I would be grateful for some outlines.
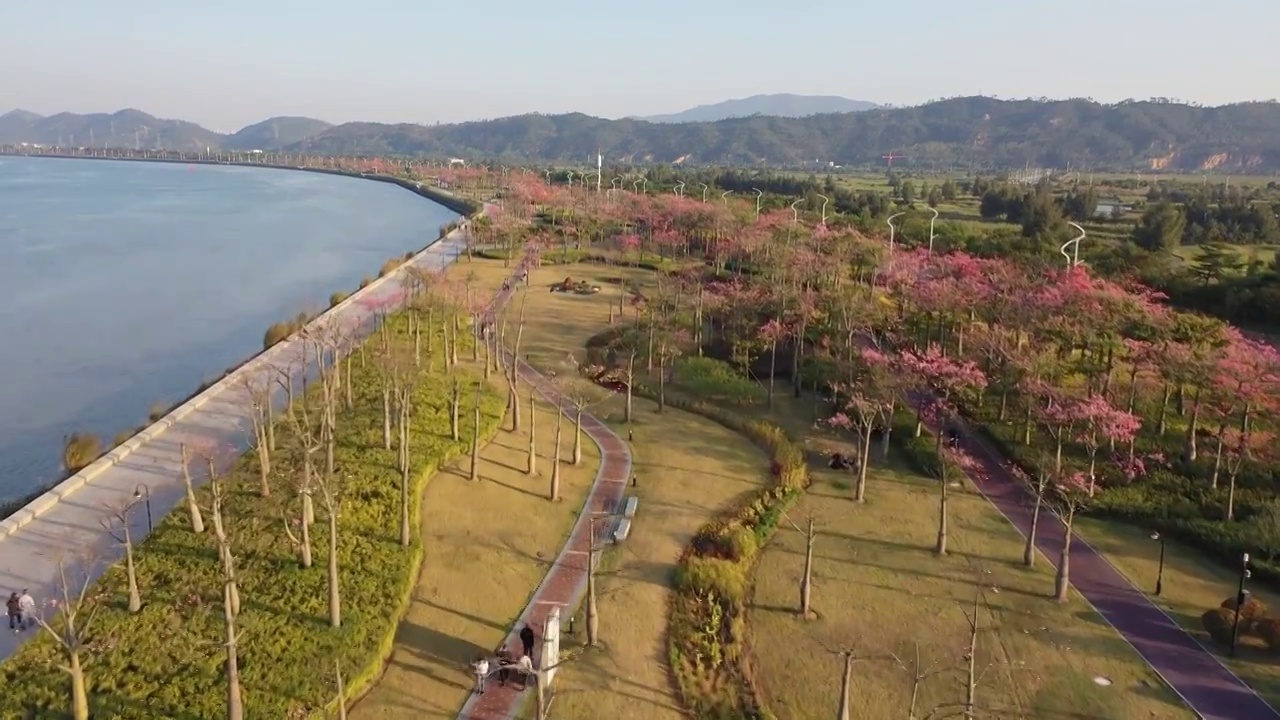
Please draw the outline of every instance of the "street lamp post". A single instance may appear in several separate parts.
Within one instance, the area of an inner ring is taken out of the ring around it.
[[[619,175],[611,180],[611,184],[615,190],[621,189],[621,184],[625,179]]]
[[[905,212],[901,212],[892,215],[887,219],[887,223],[890,228],[889,249],[890,254],[892,254],[894,247],[894,241],[896,230],[896,228],[893,223],[894,219],[906,214]]]
[[[678,196],[683,197],[683,193],[685,184],[682,180],[676,184],[674,191]]]
[[[829,199],[826,195],[818,194],[817,197],[822,198],[823,201],[821,209],[821,223],[824,228],[826,224],[826,209]]]
[[[730,190],[726,190],[722,195],[722,204],[727,208],[727,197],[734,191]]]
[[[934,231],[934,226],[939,214],[936,208],[929,207],[932,214],[932,217],[930,223],[930,229],[928,251],[930,255],[932,254],[935,236]]]
[[[761,208],[761,204],[763,193],[762,191],[756,188],[751,189],[757,194],[756,203],[755,218],[758,222]]]
[[[1151,533],[1151,539],[1159,542],[1159,556],[1157,576],[1155,587],[1155,595],[1160,596],[1162,592],[1163,580],[1163,570],[1165,558],[1166,538],[1160,532],[1156,531]]]
[[[1067,260],[1069,269],[1076,267],[1080,264],[1079,257],[1079,250],[1080,244],[1086,237],[1086,232],[1080,225],[1074,222],[1067,223],[1080,232],[1080,235],[1065,243],[1060,247],[1060,251]],[[1069,255],[1067,251],[1068,246],[1072,248],[1072,254]]]
[[[805,200],[801,198],[792,203],[790,207],[793,212],[793,225],[798,224],[798,211],[796,206],[801,203]]]
[[[153,518],[151,501],[149,487],[144,483],[139,482],[135,487],[135,491],[133,495],[135,501],[144,499],[147,512],[148,534],[151,534],[153,530]]]
[[[633,191],[635,194],[639,194],[639,187],[643,179],[639,179],[633,182]]]
[[[708,189],[709,189],[708,185],[704,183],[699,183],[703,191],[702,196],[702,201],[705,205],[706,202]]]
[[[551,181],[550,179],[551,173],[550,169],[544,173],[546,179],[546,183],[549,188]]]
[[[1233,659],[1236,655],[1238,642],[1240,620],[1247,595],[1244,582],[1252,576],[1249,567],[1249,553],[1242,553],[1238,590],[1236,598],[1235,615],[1229,654]]]

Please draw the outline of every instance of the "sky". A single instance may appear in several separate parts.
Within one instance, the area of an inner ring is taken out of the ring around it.
[[[912,4],[859,0],[788,2],[753,0],[489,0],[454,2],[411,0],[5,0],[0,15],[0,113],[16,107],[36,112],[110,112],[129,107],[227,132],[272,116],[303,115],[330,121],[453,122],[536,112],[581,112],[604,117],[657,114],[759,93],[828,94],[897,105],[915,105],[937,98],[979,94],[1001,97],[1089,97],[1109,102],[1131,98],[1170,97],[1212,105],[1280,96],[1280,0],[915,0]]]

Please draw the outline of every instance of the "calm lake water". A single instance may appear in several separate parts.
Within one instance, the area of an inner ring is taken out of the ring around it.
[[[184,399],[203,381],[260,350],[265,327],[302,310],[325,308],[333,290],[354,290],[363,276],[374,276],[386,258],[426,246],[456,213],[392,184],[310,173],[222,166],[0,157],[0,286],[6,294],[0,305],[0,500],[16,498],[58,478],[63,437],[74,431],[92,431],[109,443],[117,432],[144,422],[152,405]]]

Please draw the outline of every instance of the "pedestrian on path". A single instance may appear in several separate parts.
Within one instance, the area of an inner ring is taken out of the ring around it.
[[[19,599],[20,623],[21,629],[25,629],[30,626],[34,620],[35,608],[35,602],[33,598],[29,593],[27,589],[23,589],[22,595]]]
[[[523,656],[532,657],[535,640],[535,634],[531,627],[526,623],[520,631],[519,635],[523,650]]]
[[[485,683],[489,670],[489,664],[487,658],[479,655],[473,664],[473,668],[475,675],[475,687],[474,691],[478,694],[484,694],[485,690]]]
[[[519,659],[516,667],[522,678],[521,688],[521,692],[527,689],[534,679],[535,669],[530,655],[527,653]]]
[[[20,598],[16,591],[11,593],[7,601],[7,608],[9,620],[9,628],[15,633],[19,632],[19,627],[22,623],[20,604]]]

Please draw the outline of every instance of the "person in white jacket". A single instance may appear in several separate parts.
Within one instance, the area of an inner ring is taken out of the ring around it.
[[[19,607],[21,615],[21,628],[24,630],[35,623],[35,616],[36,604],[33,597],[29,593],[28,589],[24,589],[19,600]]]

